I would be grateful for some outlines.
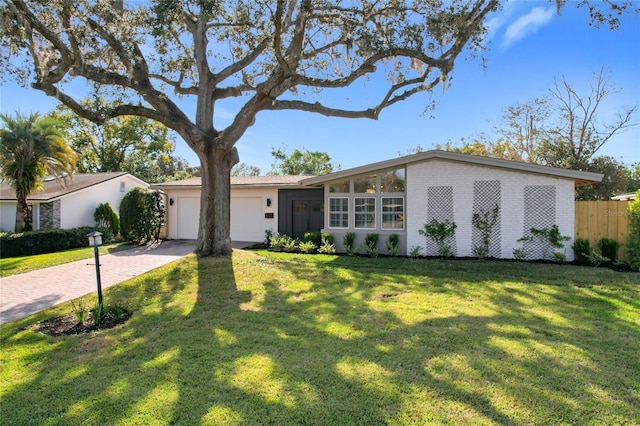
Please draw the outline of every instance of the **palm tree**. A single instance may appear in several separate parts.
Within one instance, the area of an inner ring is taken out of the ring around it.
[[[27,197],[34,191],[42,188],[41,179],[49,174],[59,179],[66,173],[71,177],[74,170],[77,155],[65,142],[64,133],[60,128],[60,123],[51,117],[42,118],[36,112],[26,117],[17,112],[15,118],[0,113],[0,118],[4,123],[4,128],[0,129],[0,173],[2,180],[7,181],[15,191],[17,200],[15,232],[23,231],[28,212]]]

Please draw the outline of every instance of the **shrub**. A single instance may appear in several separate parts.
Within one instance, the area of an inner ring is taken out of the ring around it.
[[[322,234],[319,232],[306,232],[303,237],[303,242],[312,242],[314,245],[319,246],[322,244]]]
[[[391,256],[397,256],[399,253],[399,236],[396,234],[390,234],[386,243],[387,251],[388,249],[388,254]]]
[[[134,242],[151,241],[153,238],[158,239],[161,226],[164,224],[164,217],[165,213],[161,195],[156,191],[152,192],[148,192],[141,188],[136,187],[129,191],[123,198],[120,205],[120,215],[121,235],[125,240]]]
[[[370,233],[365,236],[364,248],[367,254],[371,257],[378,257],[378,249],[377,247],[379,239],[379,234],[375,233]]]
[[[354,247],[355,235],[356,234],[352,232],[348,232],[344,235],[343,240],[343,242],[345,251],[347,254],[352,256],[358,253],[358,249]]]
[[[101,203],[96,209],[94,213],[94,218],[97,227],[102,228],[109,229],[113,236],[117,236],[119,232],[120,228],[119,218],[108,203]]]
[[[422,249],[420,246],[412,246],[409,252],[409,255],[410,257],[415,259],[415,258],[419,257]]]
[[[323,246],[326,243],[333,245],[335,242],[335,238],[332,234],[328,233],[322,233],[322,235],[321,242]]]
[[[628,205],[627,209],[629,222],[628,225],[628,235],[626,249],[626,263],[633,269],[640,270],[640,189],[636,193],[636,199],[631,201]]]
[[[610,260],[615,262],[617,259],[617,252],[621,245],[619,242],[614,239],[608,238],[602,238],[599,242],[599,247],[602,255]]]
[[[424,224],[424,229],[420,229],[418,232],[428,238],[431,238],[438,246],[438,252],[440,256],[447,257],[453,256],[453,252],[451,246],[447,245],[446,242],[447,238],[454,235],[457,225],[453,222],[448,220],[441,222],[433,218],[428,224]]]
[[[586,262],[588,260],[588,256],[591,250],[589,240],[581,238],[576,238],[573,243],[572,247],[574,254],[575,259],[582,262]]]
[[[302,241],[304,242],[300,242],[298,246],[301,252],[305,254],[308,254],[313,252],[318,247],[311,241]]]
[[[283,236],[284,241],[283,244],[284,250],[288,252],[293,252],[297,251],[299,245],[299,241],[298,240],[288,236]]]
[[[282,249],[283,245],[283,241],[278,234],[274,236],[269,236],[269,247],[273,249]]]
[[[609,258],[605,257],[599,249],[595,248],[586,253],[585,255],[588,261],[592,266],[597,267],[602,263],[610,260]]]
[[[529,236],[524,236],[518,240],[518,242],[533,241],[538,240],[547,247],[544,248],[545,253],[545,257],[550,259],[555,260],[555,252],[552,248],[564,248],[564,241],[567,241],[571,239],[570,237],[561,235],[558,225],[554,225],[550,228],[545,228],[539,229],[531,227]]]
[[[526,251],[522,248],[515,248],[513,251],[513,258],[517,261],[521,261],[525,259],[527,255]]]
[[[333,254],[336,252],[335,245],[327,239],[326,241],[323,237],[323,244],[319,247],[318,251],[321,253],[326,254]]]
[[[88,246],[88,239],[86,235],[96,229],[89,227],[82,227],[71,229],[52,229],[9,234],[0,237],[0,252],[3,258],[49,253],[55,252]],[[112,236],[109,230],[105,229],[98,230],[103,233],[103,242],[106,243],[110,242]]]

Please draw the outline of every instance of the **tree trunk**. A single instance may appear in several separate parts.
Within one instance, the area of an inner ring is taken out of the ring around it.
[[[239,160],[236,148],[229,149],[212,148],[201,161],[202,169],[202,183],[199,228],[196,249],[197,255],[201,257],[211,256],[216,257],[222,257],[231,255],[232,249],[230,235],[230,175],[231,169]]]
[[[19,197],[17,200],[16,212],[15,225],[14,232],[18,233],[19,232],[23,232],[25,220],[27,216],[28,212],[27,213],[28,207],[27,200],[23,197]]]

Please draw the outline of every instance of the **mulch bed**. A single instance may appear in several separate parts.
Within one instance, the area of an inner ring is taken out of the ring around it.
[[[132,315],[131,311],[123,310],[116,320],[113,311],[110,310],[97,326],[93,318],[93,312],[88,313],[87,317],[83,323],[79,323],[76,317],[73,313],[43,321],[33,326],[33,330],[51,336],[74,335],[93,332],[98,330],[109,329],[126,322]]]

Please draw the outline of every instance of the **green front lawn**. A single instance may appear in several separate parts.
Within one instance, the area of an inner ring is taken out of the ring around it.
[[[28,256],[5,258],[0,258],[0,277],[4,277],[16,274],[24,273],[36,270],[85,259],[94,257],[94,249],[91,247],[84,247],[60,252]],[[101,255],[131,248],[132,246],[128,243],[115,243],[102,246],[98,249]]]
[[[106,303],[125,305],[135,313],[126,324],[87,335],[51,338],[28,329],[39,320],[71,312],[70,303],[0,327],[0,424],[80,424],[84,425],[223,424],[325,425],[370,424],[635,424],[640,423],[640,275],[595,268],[472,260],[378,259],[236,251],[232,259],[198,259],[193,255],[105,291]]]

